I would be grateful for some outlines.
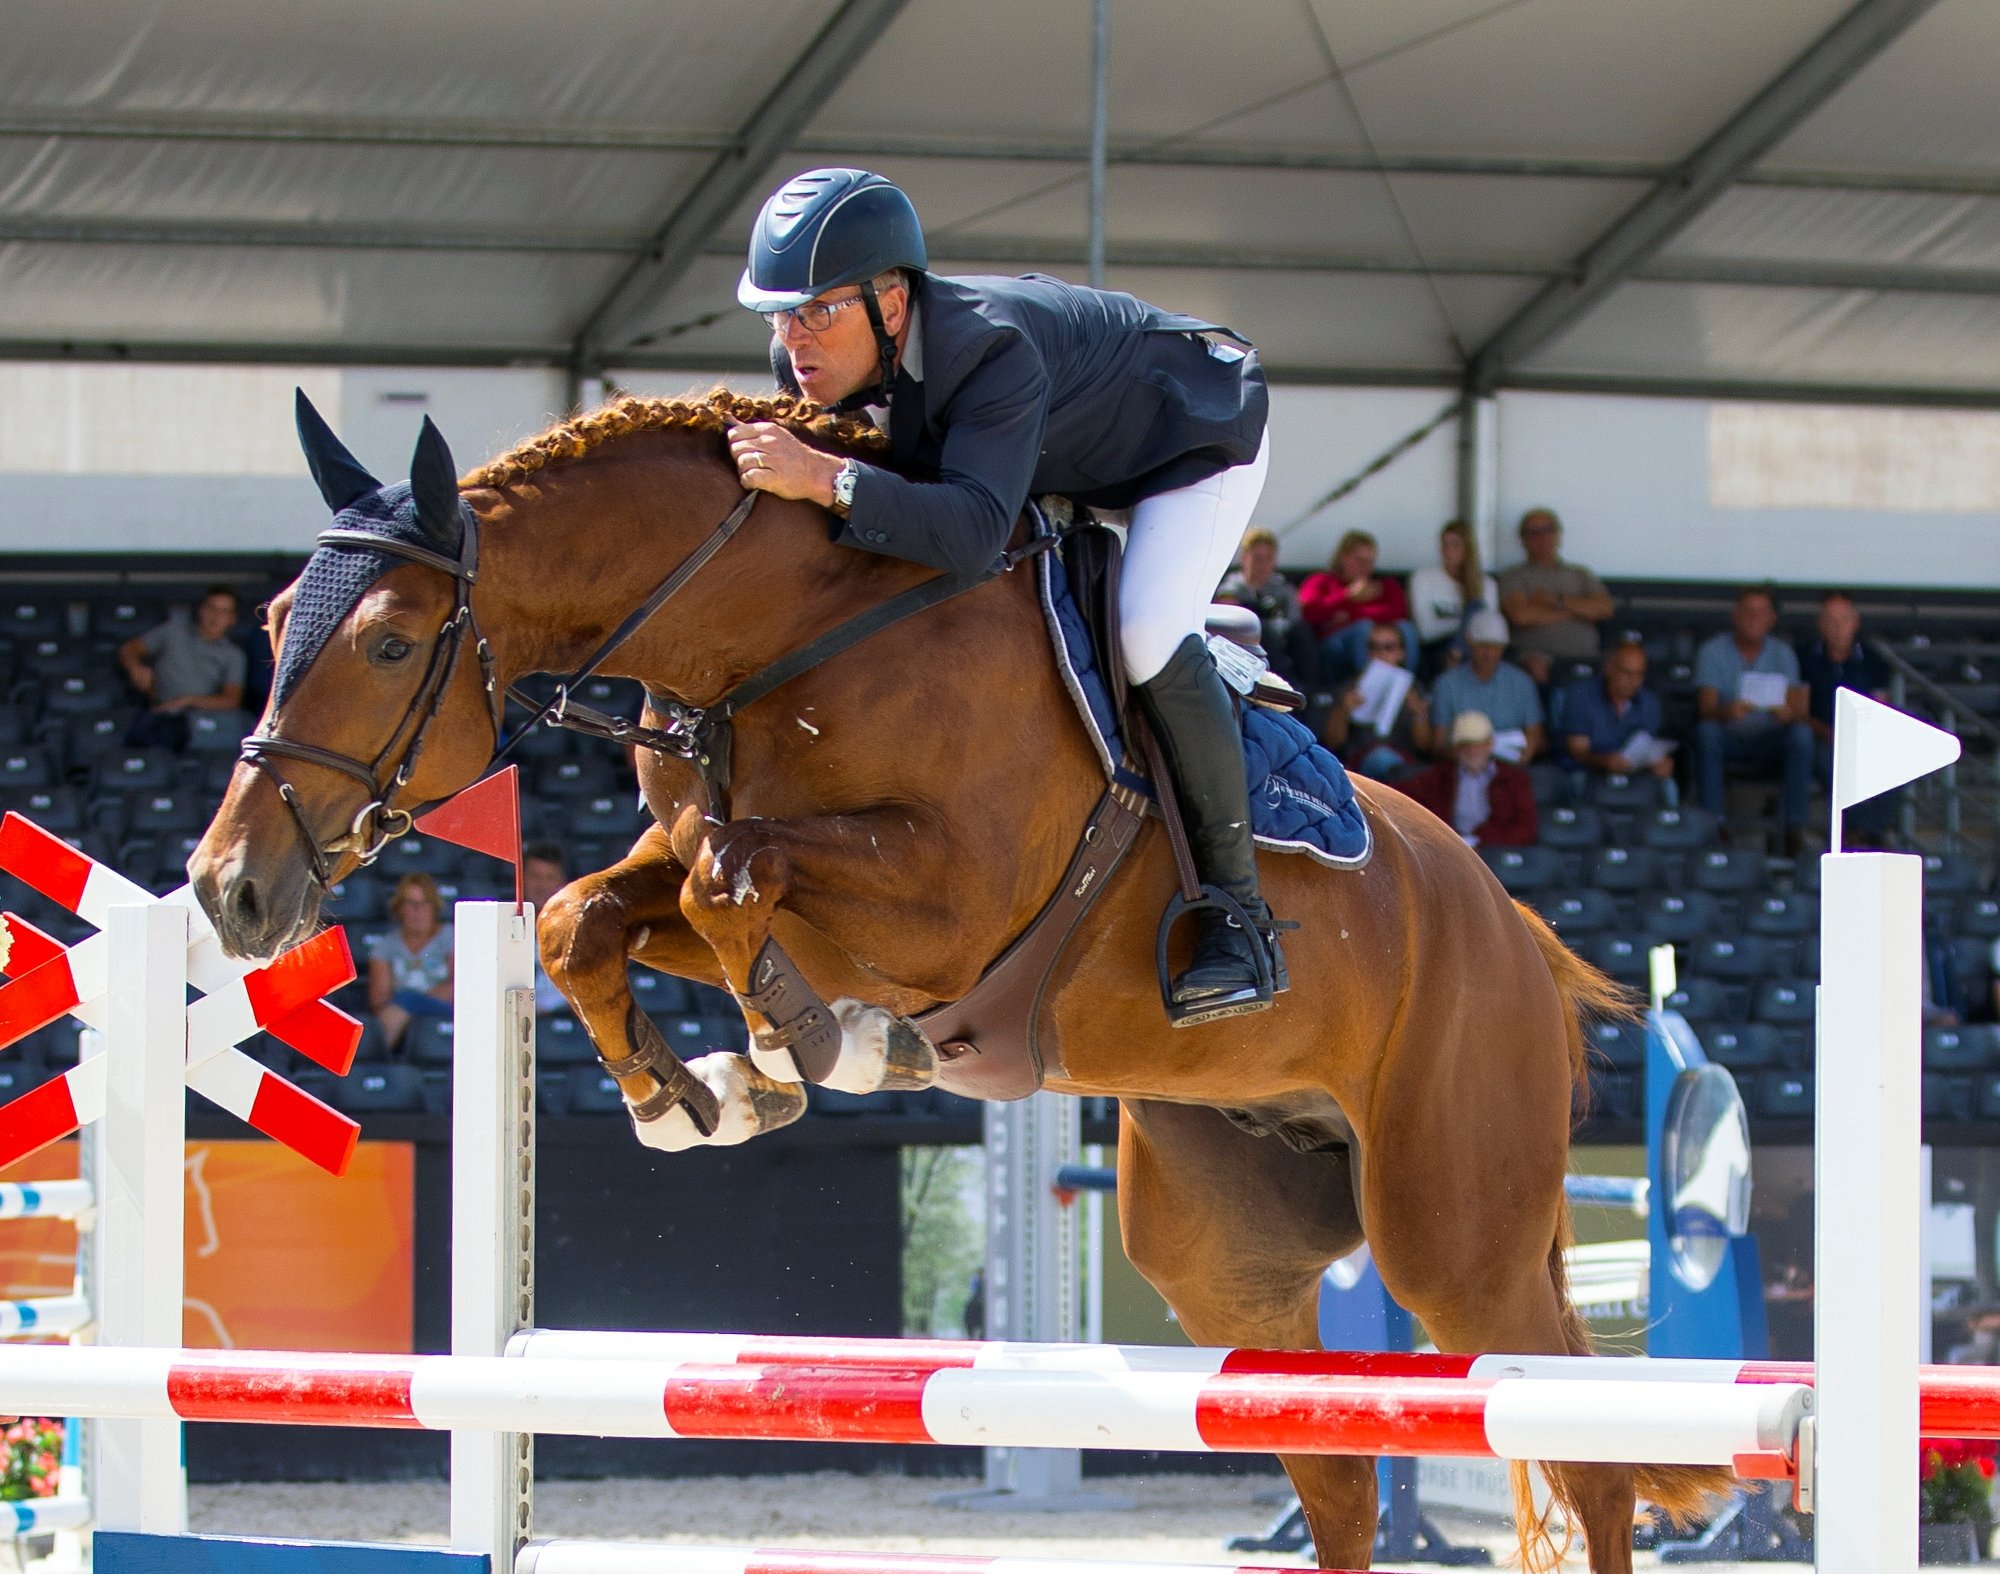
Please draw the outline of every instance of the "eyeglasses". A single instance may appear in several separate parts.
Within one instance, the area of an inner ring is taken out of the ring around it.
[[[795,308],[759,313],[775,332],[783,332],[786,327],[794,323],[816,336],[830,327],[836,314],[861,302],[862,296],[856,295],[836,301],[812,301]]]

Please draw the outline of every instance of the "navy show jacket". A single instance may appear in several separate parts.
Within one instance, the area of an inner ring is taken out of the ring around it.
[[[925,274],[916,285],[922,378],[899,371],[891,387],[889,430],[893,466],[862,464],[851,514],[837,538],[847,545],[960,573],[984,569],[999,556],[1028,496],[1057,492],[1085,505],[1118,509],[1253,460],[1263,436],[1269,402],[1260,362],[1247,342],[1215,343],[1203,335],[1230,331],[1195,318],[1166,312],[1128,294],[1085,288],[1047,277],[947,277]],[[796,387],[783,346],[773,342],[773,367],[782,385]]]

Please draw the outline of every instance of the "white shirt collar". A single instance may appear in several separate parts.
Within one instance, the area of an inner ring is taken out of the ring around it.
[[[920,384],[923,380],[921,305],[913,299],[909,308],[908,331],[905,336],[898,368],[913,381]],[[889,423],[889,410],[886,404],[872,403],[865,407],[865,412],[878,430],[887,431]]]

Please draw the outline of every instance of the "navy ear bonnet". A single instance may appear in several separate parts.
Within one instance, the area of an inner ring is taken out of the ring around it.
[[[458,498],[455,466],[442,437],[427,416],[412,463],[412,480],[383,487],[348,453],[300,390],[296,402],[298,430],[307,461],[333,516],[332,528],[375,535],[457,559],[471,523],[469,507]],[[410,561],[408,554],[370,550],[364,545],[321,545],[313,553],[296,585],[274,679],[273,706],[281,706],[367,589],[391,570]]]

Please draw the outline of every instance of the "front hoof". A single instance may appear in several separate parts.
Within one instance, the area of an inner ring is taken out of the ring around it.
[[[836,1001],[830,1008],[843,1033],[839,1058],[822,1085],[839,1091],[861,1094],[888,1091],[914,1091],[931,1087],[935,1081],[938,1065],[936,1049],[913,1023],[884,1009],[849,999]]]
[[[699,1146],[735,1146],[767,1131],[790,1124],[806,1112],[806,1096],[802,1086],[765,1076],[743,1055],[719,1051],[688,1062],[686,1067],[716,1095],[721,1116],[714,1134],[703,1135],[681,1105],[676,1105],[654,1120],[632,1123],[641,1144],[662,1152],[678,1152]]]

